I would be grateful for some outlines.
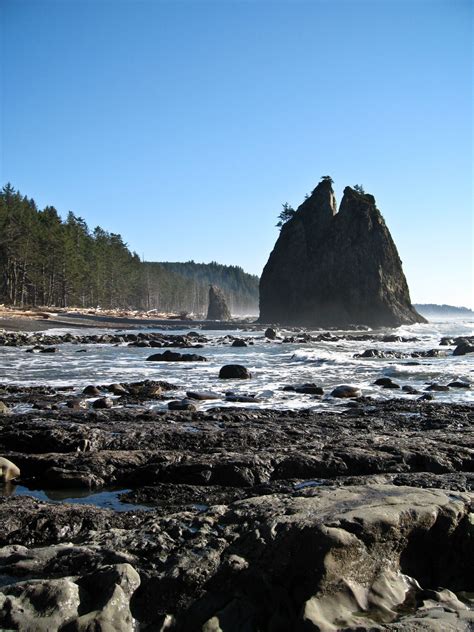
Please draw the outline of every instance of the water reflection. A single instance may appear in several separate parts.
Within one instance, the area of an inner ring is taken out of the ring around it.
[[[73,504],[90,505],[105,509],[111,509],[115,511],[127,511],[148,510],[151,508],[145,505],[121,502],[120,496],[131,491],[130,489],[108,489],[97,492],[91,492],[90,490],[74,488],[57,490],[47,489],[31,489],[25,486],[17,484],[13,482],[9,482],[0,485],[0,496],[7,497],[14,496],[29,496],[41,501],[48,502],[59,503],[64,502]]]

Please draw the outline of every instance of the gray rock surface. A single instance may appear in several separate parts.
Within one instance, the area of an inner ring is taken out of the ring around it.
[[[262,274],[260,284],[260,322],[312,326],[331,326],[366,325],[378,327],[426,322],[411,305],[408,287],[396,247],[372,195],[360,193],[350,187],[346,187],[338,213],[334,194],[330,180],[322,180],[310,196],[301,204],[292,218],[283,225],[281,232]]]
[[[3,531],[0,540],[0,571],[10,581],[0,589],[0,626],[23,630],[95,630],[132,632],[135,617],[144,629],[161,629],[166,620],[175,632],[227,630],[283,630],[306,631],[418,629],[413,621],[408,626],[404,618],[421,619],[433,630],[468,630],[474,621],[474,613],[462,599],[465,591],[472,588],[471,564],[474,554],[470,508],[474,495],[373,483],[361,486],[300,488],[289,494],[278,493],[212,506],[199,514],[184,511],[164,516],[148,511],[123,516],[86,507],[50,506],[33,500],[12,498],[0,503]],[[18,508],[33,520],[25,523],[25,541],[32,532],[35,544],[7,545]],[[70,541],[50,545],[48,525],[66,523],[66,514],[81,530],[65,534]]]
[[[0,452],[22,469],[18,485],[45,492],[55,503],[17,495],[16,480],[7,482],[0,491],[0,629],[123,632],[166,630],[173,632],[229,631],[264,632],[328,630],[470,631],[473,625],[473,577],[474,423],[472,406],[394,400],[379,402],[361,396],[356,400],[340,400],[340,412],[327,412],[215,408],[205,411],[159,411],[117,406],[110,409],[72,410],[64,407],[0,417]],[[58,503],[74,489],[76,496],[121,494],[128,511],[117,512],[86,505]],[[121,383],[124,401],[138,402],[173,386],[165,382]],[[42,387],[16,387],[4,393],[7,398],[68,397],[68,392]]]

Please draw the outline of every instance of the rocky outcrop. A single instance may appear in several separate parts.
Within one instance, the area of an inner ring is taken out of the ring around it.
[[[280,235],[263,271],[260,283],[260,322],[291,325],[347,327],[351,325],[386,326],[390,327],[426,321],[411,305],[408,287],[397,250],[373,196],[346,186],[338,212],[330,178],[324,178],[283,227]]]
[[[213,285],[210,285],[209,290],[209,303],[207,315],[207,320],[215,320],[226,321],[231,319],[231,314],[227,304],[225,296],[221,289]]]
[[[163,516],[156,512],[133,512],[123,517],[89,507],[53,506],[27,498],[0,500],[2,531],[0,538],[0,573],[6,584],[0,588],[0,627],[45,632],[52,630],[95,630],[129,632],[139,629],[190,632],[280,630],[367,630],[432,630],[436,632],[472,630],[474,613],[462,600],[473,587],[471,563],[474,552],[469,515],[473,494],[372,483],[341,487],[303,487],[288,493],[259,495],[229,503],[211,506],[200,512],[182,511]],[[9,544],[18,538],[19,524],[25,545]]]
[[[125,406],[89,411],[58,410],[21,412],[0,418],[0,452],[22,469],[19,484],[54,500],[72,496],[88,496],[91,504],[123,490],[128,505],[124,512],[15,496],[15,480],[0,488],[0,629],[40,632],[165,630],[169,632],[350,630],[449,631],[473,630],[473,571],[472,502],[474,498],[474,420],[471,406],[395,400],[378,403],[360,398],[337,412],[250,410],[215,407],[207,411],[151,411]],[[121,384],[128,397],[140,398],[171,386],[164,382]],[[43,396],[39,387],[27,387],[26,396]],[[200,393],[195,402],[213,394]],[[304,384],[314,393],[318,385]],[[182,399],[180,406],[195,405]]]

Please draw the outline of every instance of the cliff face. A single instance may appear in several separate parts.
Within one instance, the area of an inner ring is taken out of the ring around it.
[[[280,235],[265,267],[260,282],[260,322],[312,326],[335,326],[342,327],[361,324],[376,327],[426,322],[411,305],[408,287],[396,247],[372,195],[360,193],[350,187],[346,187],[338,213],[331,180],[323,180],[287,223],[283,225]]]
[[[231,319],[231,314],[226,301],[225,296],[221,289],[215,286],[211,285],[209,289],[209,302],[207,316],[207,320],[215,320],[226,321]]]

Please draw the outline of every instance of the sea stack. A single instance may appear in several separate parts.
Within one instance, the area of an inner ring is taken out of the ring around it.
[[[352,325],[366,325],[372,327],[394,327],[406,324],[427,322],[412,306],[408,287],[397,250],[389,231],[372,195],[364,193],[361,188],[346,187],[338,212],[331,177],[325,176],[312,193],[283,225],[278,239],[261,276],[260,285],[260,322],[319,327],[348,327]]]
[[[227,304],[225,296],[222,290],[214,285],[210,285],[209,290],[209,302],[207,316],[207,320],[212,320],[227,321],[231,319],[231,314]]]

